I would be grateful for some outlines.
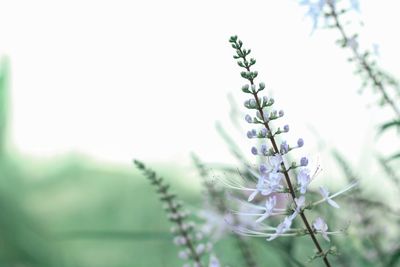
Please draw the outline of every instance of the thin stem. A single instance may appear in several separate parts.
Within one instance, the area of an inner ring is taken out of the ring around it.
[[[348,46],[351,50],[356,58],[359,62],[360,66],[365,70],[369,77],[372,81],[374,85],[381,93],[383,98],[390,106],[393,110],[398,118],[400,118],[400,111],[399,109],[392,100],[388,94],[384,86],[377,76],[373,71],[372,67],[370,65],[354,46]],[[330,15],[334,20],[335,26],[339,31],[343,39],[346,45],[350,39],[346,33],[343,26],[340,21],[337,11],[334,4],[328,1],[327,3],[331,11]]]

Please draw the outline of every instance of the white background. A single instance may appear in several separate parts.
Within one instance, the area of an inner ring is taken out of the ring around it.
[[[11,139],[14,147],[24,154],[46,158],[70,152],[78,152],[106,161],[128,164],[133,157],[148,160],[187,164],[190,151],[194,151],[207,161],[230,162],[230,154],[215,129],[215,122],[220,120],[248,152],[252,143],[231,126],[228,115],[230,108],[227,97],[230,92],[241,104],[245,99],[239,88],[244,83],[239,74],[240,70],[232,58],[233,50],[228,43],[229,35],[236,34],[252,49],[260,79],[274,95],[277,107],[285,109],[285,122],[292,128],[288,140],[294,141],[301,136],[306,142],[304,153],[313,156],[317,154],[328,155],[329,151],[317,146],[322,142],[343,152],[357,166],[364,166],[367,173],[370,159],[365,156],[377,150],[384,153],[393,143],[390,134],[376,143],[375,126],[391,118],[391,111],[375,107],[376,97],[367,91],[359,96],[360,79],[351,74],[355,67],[346,62],[347,53],[338,48],[334,43],[339,34],[335,30],[317,30],[311,35],[312,25],[305,8],[290,0],[238,1],[183,1],[178,0],[166,1],[0,1],[0,53],[9,57],[12,69],[12,114]],[[384,0],[361,1],[361,14],[352,13],[355,23],[362,19],[365,25],[362,31],[363,47],[370,48],[373,42],[380,46],[380,64],[395,75],[400,73],[398,48],[399,2]],[[317,140],[311,129],[318,133],[321,139]]]

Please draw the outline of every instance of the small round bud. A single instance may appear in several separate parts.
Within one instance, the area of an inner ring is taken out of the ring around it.
[[[256,87],[253,83],[253,85],[251,85],[251,89],[254,93],[256,91]]]
[[[254,137],[252,131],[248,131],[247,133],[247,137],[250,139]]]
[[[269,103],[269,105],[273,105],[274,103],[274,99],[272,98],[270,98]]]
[[[267,96],[263,96],[263,101],[265,105],[268,101],[268,97]]]
[[[298,147],[302,147],[304,144],[304,140],[301,138],[299,138],[297,142]]]
[[[263,82],[259,83],[259,87],[261,91],[262,90],[265,88],[265,84],[266,83]]]
[[[244,105],[247,109],[250,105],[250,100],[249,99],[244,102]]]
[[[252,117],[251,116],[247,114],[245,117],[246,122],[251,123],[252,123]]]
[[[260,173],[262,173],[263,175],[263,173],[267,172],[268,169],[266,165],[264,164],[260,164],[259,169]]]
[[[252,147],[251,149],[251,153],[254,155],[257,155],[258,153],[258,151],[256,147]]]
[[[279,114],[279,117],[283,117],[284,115],[284,111],[282,110],[280,110],[278,114]]]
[[[249,89],[249,85],[247,84],[242,86],[242,91],[247,91]]]
[[[179,252],[178,257],[185,260],[189,258],[188,252],[185,250],[183,250]]]
[[[284,132],[288,132],[289,130],[289,125],[285,125],[283,128]]]
[[[306,157],[302,157],[300,160],[300,165],[304,167],[308,165],[308,159]]]
[[[253,137],[256,137],[257,135],[257,131],[254,129],[251,130]]]
[[[251,108],[255,108],[256,106],[256,100],[252,99],[251,99],[249,103],[249,107]]]

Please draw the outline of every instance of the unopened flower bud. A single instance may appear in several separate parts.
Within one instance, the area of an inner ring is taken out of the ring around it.
[[[247,114],[245,117],[246,122],[251,123],[252,123],[252,117],[251,116]]]
[[[308,165],[308,159],[306,157],[302,157],[300,160],[300,165],[305,167],[306,166]]]
[[[285,125],[283,128],[284,132],[288,132],[289,130],[289,125]]]
[[[298,147],[302,147],[304,144],[304,140],[301,138],[299,138],[297,142]]]

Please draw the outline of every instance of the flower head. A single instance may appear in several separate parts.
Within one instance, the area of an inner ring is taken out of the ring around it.
[[[289,217],[285,217],[284,221],[277,226],[276,228],[276,232],[267,239],[267,241],[270,241],[276,238],[280,235],[284,233],[288,230],[290,229],[292,222],[293,218],[292,220],[291,216],[287,216]]]
[[[329,197],[329,192],[325,187],[321,186],[319,187],[319,191],[322,196],[327,202],[327,203],[333,207],[338,208],[340,208],[340,206],[334,201],[330,198]]]
[[[269,198],[266,200],[264,211],[265,209],[265,212],[261,217],[256,220],[256,223],[258,223],[264,220],[270,216],[271,216],[274,209],[276,205],[276,196],[273,196]]]
[[[328,227],[324,220],[320,217],[319,217],[314,221],[313,225],[314,229],[318,232],[320,232],[325,240],[330,241],[330,240],[327,233]]]
[[[300,192],[301,194],[305,194],[307,190],[307,188],[311,181],[311,179],[309,171],[307,168],[301,168],[297,176],[297,181],[300,188]]]

